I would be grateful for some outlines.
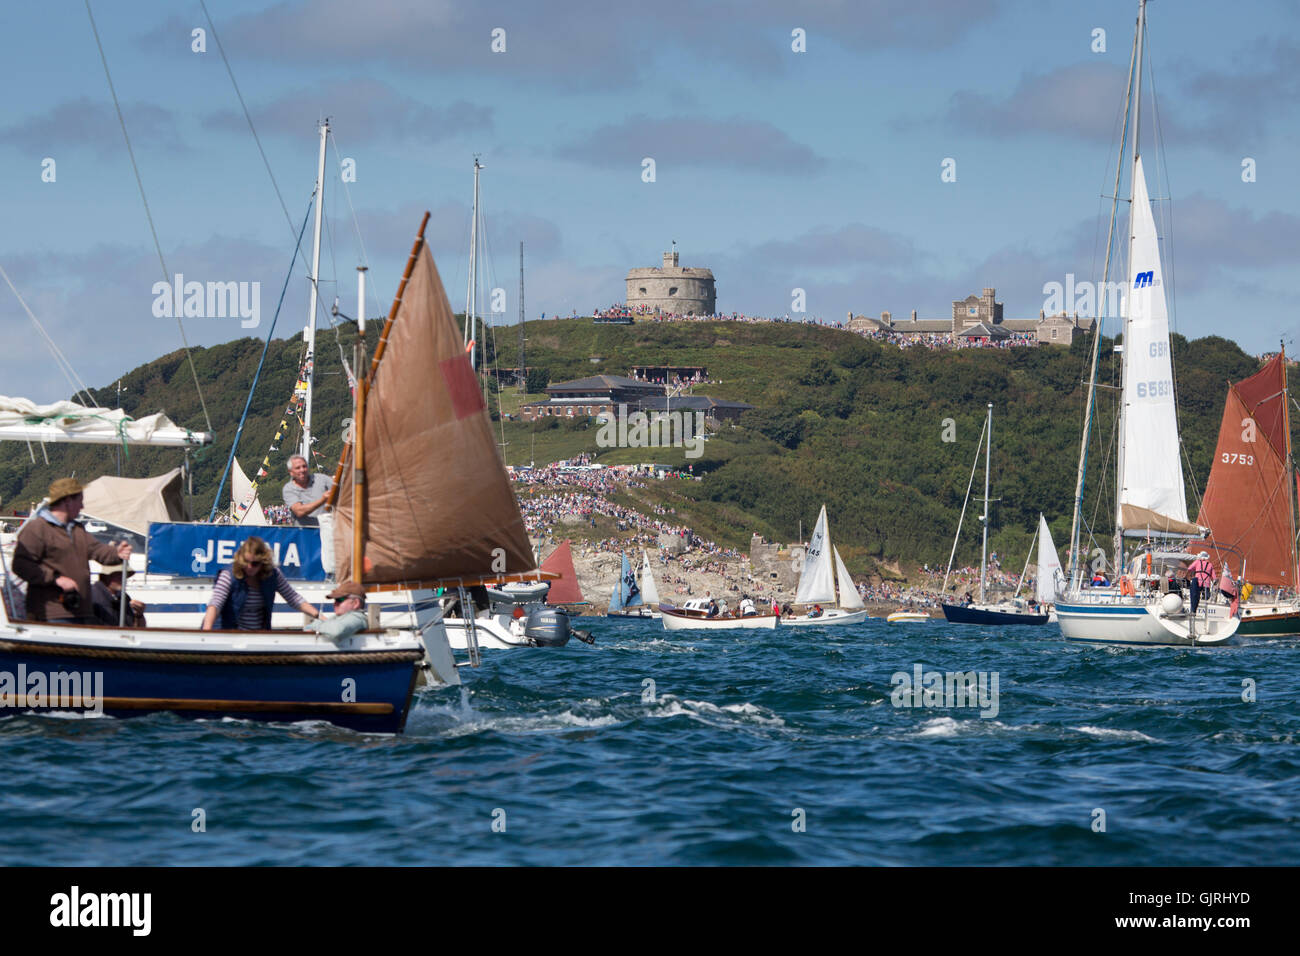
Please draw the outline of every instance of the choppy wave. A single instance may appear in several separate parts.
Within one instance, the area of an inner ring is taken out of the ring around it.
[[[825,633],[729,632],[667,636],[658,621],[594,621],[595,646],[485,652],[481,669],[463,669],[463,687],[420,690],[403,737],[359,734],[317,721],[274,727],[247,720],[191,721],[169,715],[87,721],[28,714],[0,717],[8,775],[25,783],[0,792],[0,861],[60,864],[884,864],[1161,864],[1290,863],[1300,855],[1300,713],[1292,664],[1295,645],[1265,644],[1169,653],[1066,645],[1053,628],[1034,635],[929,623],[902,630],[876,621]],[[998,674],[997,712],[982,717],[978,707],[896,707],[892,678],[919,665],[927,671]],[[1241,700],[1243,676],[1262,689],[1253,703]],[[1106,813],[1106,832],[1091,829],[1096,809]],[[191,828],[197,809],[204,810],[206,830]]]

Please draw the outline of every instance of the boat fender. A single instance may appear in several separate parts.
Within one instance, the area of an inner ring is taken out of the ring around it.
[[[1180,594],[1174,593],[1166,593],[1161,600],[1161,608],[1166,615],[1174,615],[1180,612],[1183,606],[1183,600]]]
[[[1133,584],[1130,578],[1126,574],[1120,578],[1119,592],[1121,596],[1134,596],[1136,592]]]

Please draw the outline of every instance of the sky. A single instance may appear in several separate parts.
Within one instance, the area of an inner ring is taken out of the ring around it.
[[[950,317],[952,301],[994,286],[1009,318],[1038,316],[1048,283],[1100,278],[1137,0],[834,0],[702,2],[355,0],[206,0],[211,26],[198,0],[90,2],[163,254],[160,263],[84,2],[51,0],[0,8],[0,52],[6,91],[0,122],[0,264],[85,384],[96,387],[182,344],[177,320],[159,312],[155,284],[180,272],[187,281],[259,284],[258,325],[232,315],[185,318],[184,334],[197,346],[268,333],[282,286],[287,289],[275,335],[300,332],[308,313],[307,263],[290,264],[316,176],[319,119],[333,127],[326,171],[321,324],[336,293],[344,315],[356,314],[355,266],[369,266],[369,315],[385,315],[423,210],[432,213],[427,237],[455,309],[464,309],[474,155],[481,157],[486,287],[504,289],[502,323],[518,322],[519,242],[525,243],[526,316],[583,314],[624,300],[627,269],[657,265],[674,240],[684,265],[713,269],[720,312],[794,316],[795,289],[803,290],[807,317],[839,321],[849,314]],[[1300,333],[1295,280],[1300,262],[1300,196],[1293,159],[1300,144],[1300,5],[1288,0],[1150,0],[1141,147],[1158,213],[1175,328],[1186,336],[1225,335],[1257,355]],[[0,283],[0,393],[50,402],[73,390],[12,291]],[[264,164],[217,46],[221,42],[268,161]]]

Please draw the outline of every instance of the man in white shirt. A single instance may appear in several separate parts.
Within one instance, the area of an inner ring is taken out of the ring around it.
[[[292,479],[284,485],[282,492],[284,502],[290,509],[298,526],[318,526],[318,514],[325,505],[332,483],[331,479],[321,473],[311,474],[306,459],[300,455],[292,455],[287,465]]]

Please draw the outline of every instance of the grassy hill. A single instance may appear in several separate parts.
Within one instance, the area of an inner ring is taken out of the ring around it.
[[[812,524],[823,501],[829,508],[836,543],[855,570],[874,560],[946,562],[988,403],[994,403],[992,544],[1008,566],[1021,563],[1040,510],[1046,514],[1059,547],[1067,539],[1084,403],[1088,345],[1004,350],[902,350],[832,328],[796,324],[698,323],[594,325],[589,318],[527,323],[528,366],[546,370],[552,383],[601,373],[626,374],[631,365],[705,365],[713,382],[696,392],[755,404],[739,425],[723,425],[697,459],[686,460],[683,449],[601,449],[596,444],[597,425],[587,421],[493,422],[508,463],[549,462],[587,450],[604,463],[653,461],[692,468],[704,481],[656,483],[638,497],[668,504],[705,537],[743,547],[753,531],[787,542]],[[1194,514],[1210,465],[1228,382],[1255,372],[1258,362],[1218,336],[1189,342],[1174,336],[1181,430],[1191,472],[1189,507]],[[194,462],[195,511],[208,512],[262,344],[245,339],[194,352],[218,442]],[[49,465],[20,446],[0,448],[0,497],[20,508],[39,495],[52,477],[73,472],[86,479],[115,470],[113,450],[94,446],[49,448]],[[301,346],[297,340],[273,341],[238,457],[250,473],[266,453],[292,389]],[[126,374],[123,407],[136,415],[164,409],[178,424],[204,426],[182,354],[174,353]],[[314,425],[322,468],[333,468],[350,408],[332,335],[321,334]],[[1100,536],[1109,534],[1113,498],[1115,390],[1101,388],[1084,511]],[[132,449],[122,474],[138,476],[175,467],[178,452]],[[972,503],[958,560],[967,564],[978,556],[978,504]],[[297,430],[293,425],[271,461],[274,489],[285,481],[284,462]],[[511,388],[489,399],[491,411],[512,414],[526,397]],[[1118,385],[1118,357],[1106,342],[1098,381]],[[513,331],[502,339],[502,366],[517,365]],[[114,394],[107,386],[97,393],[107,405]],[[947,419],[956,441],[943,441]],[[349,332],[340,341],[350,357]]]

